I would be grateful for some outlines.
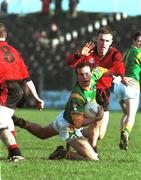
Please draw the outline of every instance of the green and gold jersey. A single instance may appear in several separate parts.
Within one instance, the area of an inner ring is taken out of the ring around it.
[[[125,70],[126,68],[125,75],[127,77],[131,77],[137,80],[138,81],[140,80],[141,64],[141,49],[133,47],[132,47],[126,51],[123,57],[123,58],[125,65]]]
[[[87,102],[95,100],[96,96],[96,85],[97,81],[98,81],[105,71],[105,69],[100,67],[98,67],[93,70],[92,75],[91,83],[89,89],[90,90],[84,90],[77,82],[73,89],[70,97],[66,105],[64,114],[64,118],[71,124],[76,124],[76,120],[78,125],[77,127],[81,126],[82,122],[83,124],[84,116],[84,108]]]

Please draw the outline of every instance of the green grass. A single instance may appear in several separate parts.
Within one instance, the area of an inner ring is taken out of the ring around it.
[[[125,152],[121,151],[118,147],[119,141],[119,128],[121,113],[111,112],[110,116],[110,120],[108,128],[107,133],[104,139],[98,143],[98,146],[100,158],[100,162],[90,161],[67,161],[69,160],[53,161],[47,160],[48,155],[55,149],[57,145],[64,144],[65,146],[65,142],[61,141],[58,136],[52,138],[48,140],[40,140],[30,134],[24,130],[17,127],[17,141],[20,145],[22,153],[26,158],[27,160],[16,163],[11,163],[7,162],[7,152],[5,147],[1,142],[1,179],[4,180],[74,180],[108,180],[106,179],[115,180],[137,180],[141,179],[141,113],[137,114],[135,125],[131,134],[130,139],[129,150]],[[34,110],[17,110],[16,114],[27,118],[34,122],[41,123],[39,124],[45,125],[52,121],[60,111],[58,110],[45,110],[41,112]]]

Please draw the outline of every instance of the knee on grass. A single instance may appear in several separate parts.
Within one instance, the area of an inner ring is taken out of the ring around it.
[[[105,134],[100,134],[98,138],[98,140],[102,140],[104,138]]]

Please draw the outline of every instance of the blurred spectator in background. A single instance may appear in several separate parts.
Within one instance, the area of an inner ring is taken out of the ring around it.
[[[42,15],[49,14],[50,12],[50,5],[52,1],[53,0],[41,0],[42,4]]]
[[[7,0],[3,0],[1,3],[1,13],[3,14],[7,14],[8,7],[8,3]]]
[[[56,23],[54,22],[53,21],[50,27],[50,31],[48,35],[48,39],[50,40],[51,44],[52,47],[56,47],[57,44],[58,46],[59,40],[58,41],[59,32],[58,27]]]
[[[69,0],[69,15],[74,18],[77,17],[77,6],[79,2],[79,0]]]
[[[48,40],[47,33],[45,30],[40,31],[42,32],[38,31],[37,31],[33,34],[32,39],[38,44],[47,45],[48,44]]]
[[[55,2],[55,14],[60,14],[62,11],[62,0],[54,0]]]

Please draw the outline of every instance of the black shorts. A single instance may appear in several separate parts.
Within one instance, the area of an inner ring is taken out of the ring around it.
[[[15,109],[17,107],[22,107],[24,104],[27,96],[26,87],[26,83],[23,81],[11,80],[7,80],[9,81],[5,81],[2,85],[1,83],[0,90],[0,105],[6,106],[10,108]]]

